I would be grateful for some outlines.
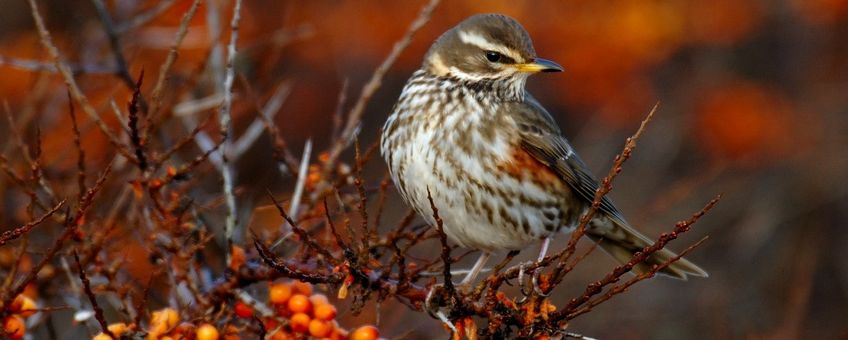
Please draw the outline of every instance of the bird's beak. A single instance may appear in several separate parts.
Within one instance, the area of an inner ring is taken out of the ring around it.
[[[542,72],[559,72],[564,71],[562,67],[556,63],[552,61],[540,58],[535,58],[532,62],[523,64],[515,64],[516,68],[521,72],[533,73]]]

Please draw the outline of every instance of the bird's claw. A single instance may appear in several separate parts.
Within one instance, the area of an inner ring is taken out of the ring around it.
[[[538,262],[534,261],[521,263],[519,268],[518,283],[523,297],[521,302],[532,294],[542,297],[547,297],[551,293],[545,293],[539,286],[539,278],[541,274],[541,270],[538,266]],[[531,288],[526,287],[525,279],[526,267],[531,265],[536,265],[533,270],[529,272]]]
[[[438,318],[437,314],[438,310],[434,311],[432,307],[432,299],[437,295],[436,292],[441,289],[445,285],[437,283],[432,286],[428,292],[424,301],[424,308],[431,317]]]
[[[425,298],[424,303],[424,308],[430,316],[434,318],[439,320],[448,327],[455,333],[458,332],[455,326],[448,318],[444,312],[438,309],[438,305],[434,310],[432,301],[438,294],[436,292],[444,288],[444,285],[439,283],[440,284],[434,284],[428,292]]]

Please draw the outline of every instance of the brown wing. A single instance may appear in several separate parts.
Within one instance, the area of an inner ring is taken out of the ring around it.
[[[594,200],[595,192],[599,186],[598,181],[573,149],[566,138],[562,136],[558,127],[548,112],[533,98],[528,95],[524,103],[512,103],[504,107],[519,127],[523,147],[528,153],[553,170],[574,190],[583,201],[590,205]],[[621,213],[608,198],[604,197],[599,208],[602,213],[623,225],[627,225]]]

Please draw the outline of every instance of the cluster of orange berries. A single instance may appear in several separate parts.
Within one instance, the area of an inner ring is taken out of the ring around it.
[[[337,340],[376,340],[380,336],[376,327],[368,325],[360,327],[350,332],[339,326],[335,319],[337,312],[336,308],[330,303],[325,295],[318,293],[313,294],[313,290],[310,284],[298,281],[278,283],[271,284],[269,288],[269,301],[273,306],[279,318],[270,318],[265,321],[265,325],[268,330],[269,339],[278,340],[290,339],[302,335],[307,335],[318,338]],[[241,307],[237,303],[236,312],[239,316],[246,317],[252,314],[243,315],[238,313],[245,313],[250,310],[246,305]],[[280,326],[279,320],[288,320],[287,325]]]
[[[264,325],[267,331],[266,339],[279,340],[298,339],[306,336],[330,340],[378,340],[379,333],[376,327],[368,325],[360,327],[351,332],[339,326],[335,319],[337,312],[335,306],[330,303],[325,295],[313,292],[313,288],[310,284],[296,281],[281,283],[272,283],[269,288],[269,302],[274,307],[275,316],[264,320]],[[234,340],[241,339],[238,328],[230,324],[222,331],[209,323],[196,324],[181,321],[179,313],[171,308],[165,308],[152,312],[147,333],[147,340]],[[128,334],[138,328],[135,324],[115,323],[108,326],[108,330],[117,337]],[[234,314],[241,318],[250,319],[254,318],[254,310],[246,303],[239,301],[233,307]],[[107,333],[99,333],[91,340],[113,340]]]
[[[26,333],[26,327],[24,319],[34,315],[38,310],[36,303],[30,298],[23,294],[19,294],[10,305],[8,309],[11,313],[11,314],[5,317],[2,324],[5,333],[10,339],[17,340],[22,339]]]
[[[207,323],[201,323],[199,326],[189,322],[180,322],[181,320],[178,312],[171,308],[165,308],[152,312],[149,327],[147,331],[147,340],[217,340],[222,336],[214,325]],[[134,324],[114,323],[107,327],[110,332],[118,338],[136,328]],[[100,333],[94,336],[92,340],[114,340],[108,334]],[[225,331],[224,339],[230,339],[227,335]]]

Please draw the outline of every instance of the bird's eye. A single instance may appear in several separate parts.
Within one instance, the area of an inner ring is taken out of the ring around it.
[[[500,61],[502,56],[500,53],[493,51],[486,51],[486,56],[487,60],[494,63],[494,62],[498,62]]]

